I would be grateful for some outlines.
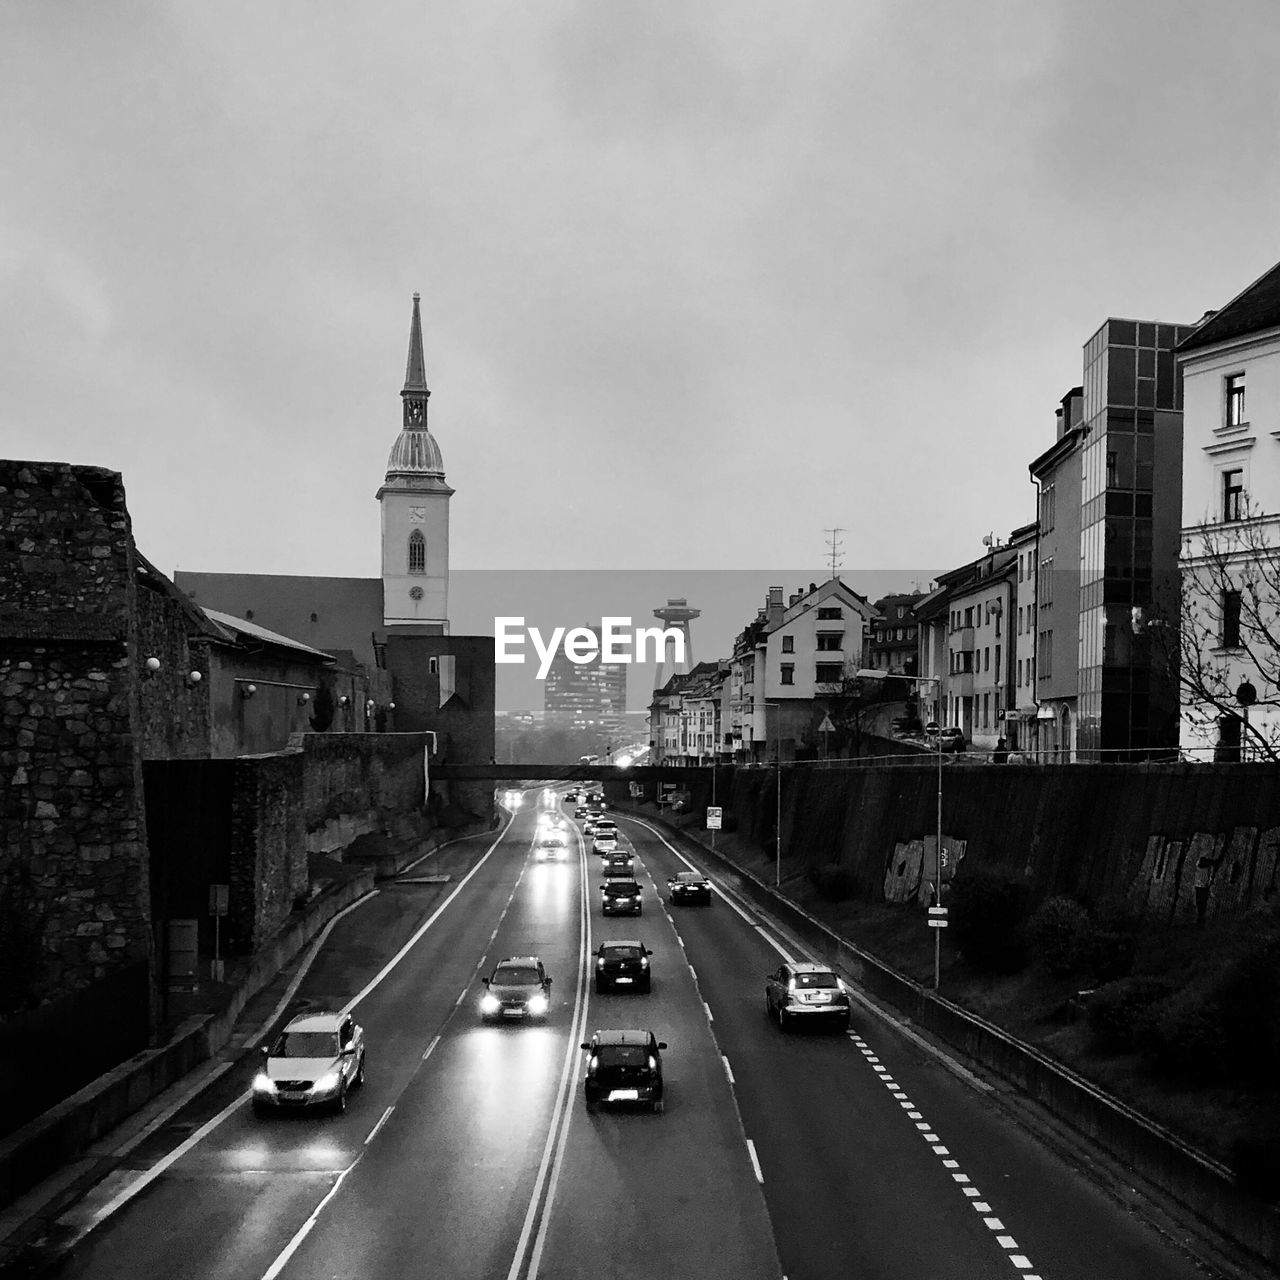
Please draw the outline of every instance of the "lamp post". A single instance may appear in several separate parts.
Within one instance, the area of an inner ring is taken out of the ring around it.
[[[935,850],[934,868],[935,872],[935,905],[942,906],[942,882],[943,856],[942,833],[942,795],[943,761],[941,726],[937,725],[938,731],[935,735],[937,748],[936,819]],[[909,681],[914,684],[930,683],[937,687],[938,714],[941,715],[941,676],[895,676],[894,678]],[[941,928],[934,928],[935,945],[934,950],[934,990],[938,992],[940,985],[940,948]],[[884,680],[890,677],[890,672],[877,669],[859,669],[855,672],[856,678],[865,679]]]
[[[777,710],[775,743],[776,787],[775,843],[775,887],[780,887],[781,878],[782,790],[781,755],[781,715],[782,703],[766,700],[763,704],[766,708],[766,725],[767,723],[767,709],[772,708]]]

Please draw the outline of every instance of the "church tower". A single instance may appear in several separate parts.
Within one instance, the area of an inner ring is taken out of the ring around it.
[[[405,384],[402,392],[402,428],[389,456],[385,481],[376,495],[381,505],[383,621],[387,628],[411,627],[423,633],[448,634],[449,500],[454,491],[447,486],[441,452],[429,429],[427,409],[430,392],[426,384],[419,293],[414,294]]]

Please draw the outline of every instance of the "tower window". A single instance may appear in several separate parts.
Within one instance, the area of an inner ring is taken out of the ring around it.
[[[426,551],[425,538],[419,530],[414,530],[410,535],[408,541],[408,573],[425,573]]]

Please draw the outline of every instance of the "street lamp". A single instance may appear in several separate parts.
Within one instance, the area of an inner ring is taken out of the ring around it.
[[[942,906],[942,794],[943,760],[941,726],[937,725],[938,731],[935,736],[937,747],[936,757],[937,761],[935,861],[935,905]],[[937,711],[941,716],[941,676],[896,676],[892,678],[909,681],[915,684],[930,683],[937,686]],[[934,991],[938,991],[940,984],[940,948],[941,928],[935,928],[934,969]],[[876,669],[858,669],[854,674],[860,679],[886,680],[891,677],[888,671]]]
[[[782,785],[781,762],[781,711],[783,704],[775,701],[765,701],[763,705],[767,708],[773,708],[778,712],[775,739],[775,761],[777,773],[776,781],[775,856],[775,887],[779,887],[781,880]]]

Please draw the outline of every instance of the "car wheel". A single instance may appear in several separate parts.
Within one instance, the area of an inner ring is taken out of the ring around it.
[[[664,1110],[664,1098],[658,1098],[653,1101],[652,1105],[652,1109],[655,1114],[662,1114]]]
[[[340,1115],[345,1112],[347,1105],[347,1088],[344,1082],[340,1087],[338,1092],[334,1100],[333,1107],[335,1113]]]
[[[606,989],[606,984],[598,979],[595,984],[595,990],[597,995],[605,993]]]
[[[647,994],[651,993],[652,987],[652,981],[651,978],[645,981],[644,985],[640,989],[643,993]]]
[[[791,1020],[785,1009],[779,1008],[777,1015],[779,1027],[784,1033],[789,1030]]]
[[[353,1086],[358,1088],[363,1086],[365,1081],[365,1054],[362,1050],[356,1074],[353,1082]]]
[[[597,1113],[599,1105],[597,1101],[589,1097],[587,1097],[585,1101],[586,1112],[593,1115]]]
[[[255,1116],[264,1117],[270,1114],[271,1107],[255,1098],[252,1102],[252,1109]]]

